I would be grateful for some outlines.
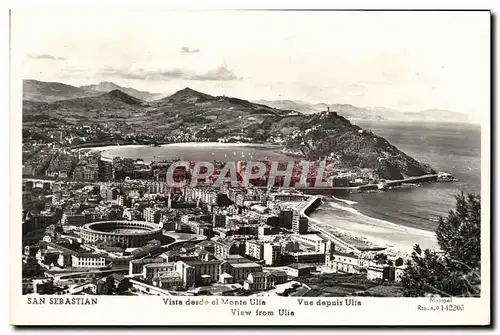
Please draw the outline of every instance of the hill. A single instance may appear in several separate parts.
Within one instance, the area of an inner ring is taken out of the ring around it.
[[[256,103],[270,106],[274,108],[285,110],[291,110],[306,114],[316,113],[322,110],[317,109],[314,105],[303,101],[285,100],[255,100],[254,103]]]
[[[384,139],[353,124],[344,117],[335,112],[323,112],[310,115],[294,113],[232,97],[208,95],[189,88],[185,88],[165,98],[146,103],[118,90],[95,97],[80,98],[44,104],[26,102],[22,112],[32,115],[38,113],[45,116],[50,122],[67,122],[80,125],[85,124],[101,124],[105,122],[108,127],[127,134],[131,132],[146,134],[165,141],[216,141],[220,139],[230,139],[254,143],[266,143],[279,144],[287,151],[311,160],[328,157],[336,168],[353,170],[360,169],[369,169],[378,173],[380,177],[388,179],[401,179],[404,175],[416,176],[434,172],[428,165],[418,162],[399,150]],[[343,108],[352,108],[348,105]]]
[[[23,100],[46,102],[52,102],[60,100],[65,100],[99,95],[97,92],[68,85],[56,82],[46,82],[28,79],[23,81]]]
[[[48,118],[57,119],[61,119],[67,122],[72,122],[85,124],[109,121],[119,119],[126,120],[131,117],[131,113],[145,106],[145,103],[118,90],[113,91],[96,96],[65,100],[61,100],[36,106],[40,114]],[[24,101],[23,114],[32,114],[34,109],[33,103]]]
[[[135,98],[145,101],[150,101],[158,99],[164,96],[163,94],[151,93],[147,91],[143,91],[137,90],[133,88],[120,86],[112,82],[99,82],[101,83],[90,85],[80,86],[80,88],[86,91],[105,92],[109,92],[115,90],[119,90]]]
[[[216,98],[210,95],[193,90],[188,87],[182,89],[171,95],[161,99],[155,101],[156,105],[161,106],[169,104],[188,104],[197,103],[205,101],[214,100],[212,99]]]
[[[189,88],[185,88],[168,97],[150,103],[152,107],[148,112],[152,119],[145,120],[145,126],[160,129],[170,130],[174,136],[182,136],[187,133],[196,133],[198,137],[212,138],[214,140],[226,136],[243,136],[249,128],[253,129],[259,125],[287,112],[279,110],[263,105],[252,103],[248,101],[231,97],[221,96],[214,96],[199,92]]]

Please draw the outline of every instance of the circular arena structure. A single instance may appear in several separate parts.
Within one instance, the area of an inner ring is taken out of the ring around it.
[[[85,224],[81,229],[81,236],[84,242],[93,244],[99,241],[105,241],[116,242],[120,244],[125,248],[134,247],[140,247],[146,245],[148,241],[155,239],[160,239],[162,236],[162,230],[159,225],[153,223],[142,221],[102,221]]]

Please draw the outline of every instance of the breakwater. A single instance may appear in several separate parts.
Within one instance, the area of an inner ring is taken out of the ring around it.
[[[361,250],[354,246],[342,240],[320,226],[322,223],[318,220],[312,218],[307,215],[311,213],[320,206],[323,202],[322,197],[318,196],[312,196],[297,206],[297,210],[299,211],[300,215],[306,217],[309,222],[309,226],[313,229],[321,233],[325,237],[329,240],[334,243],[336,250],[340,250],[346,252],[352,252],[357,254],[361,253]]]
[[[304,213],[307,215],[308,215],[318,208],[320,206],[323,204],[323,201],[321,197],[312,197],[315,199],[304,209]]]

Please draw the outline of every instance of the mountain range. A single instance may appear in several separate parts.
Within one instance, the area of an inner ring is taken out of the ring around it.
[[[406,176],[416,176],[436,172],[428,165],[417,161],[399,150],[386,140],[353,124],[346,118],[334,111],[305,114],[226,96],[214,96],[186,88],[166,97],[152,101],[144,101],[117,89],[104,93],[97,93],[83,97],[77,96],[82,92],[88,92],[88,88],[66,87],[56,84],[57,90],[48,90],[53,98],[57,94],[67,94],[76,97],[50,102],[23,100],[23,128],[43,132],[45,128],[53,128],[63,124],[84,125],[99,125],[106,124],[107,129],[117,131],[123,134],[144,134],[165,140],[173,138],[191,141],[201,140],[216,141],[221,138],[237,138],[254,143],[280,143],[283,150],[309,160],[315,160],[328,156],[336,168],[351,170],[369,169],[377,173],[381,178],[392,179],[400,179]],[[24,94],[25,99],[31,95],[31,91]],[[28,85],[29,89],[33,90],[33,85]]]
[[[23,100],[46,102],[50,102],[80,98],[98,96],[104,93],[110,92],[114,90],[119,90],[137,99],[148,101],[155,100],[167,95],[165,94],[152,93],[145,91],[141,91],[128,87],[123,87],[111,82],[103,82],[93,85],[88,85],[77,87],[56,82],[46,82],[28,79],[23,81]]]
[[[81,89],[88,91],[105,92],[109,92],[115,90],[119,90],[131,96],[141,100],[150,101],[154,100],[159,99],[165,96],[165,94],[152,93],[145,91],[140,91],[133,88],[127,87],[122,87],[114,83],[110,82],[102,82],[92,85],[80,86]]]
[[[358,107],[348,104],[334,104],[320,103],[314,104],[302,101],[286,100],[255,100],[254,102],[267,105],[276,108],[288,110],[292,110],[306,114],[310,114],[328,110],[337,112],[341,115],[351,120],[379,120],[409,122],[444,122],[467,123],[472,123],[472,120],[465,114],[447,110],[437,109],[429,109],[417,112],[407,112],[381,107]]]
[[[439,109],[429,109],[418,112],[407,112],[381,107],[358,107],[348,104],[336,104],[318,103],[314,104],[299,100],[253,100],[254,103],[268,106],[276,109],[294,111],[305,114],[311,114],[329,110],[334,111],[350,120],[380,120],[410,122],[443,122],[472,123],[468,116],[464,114],[452,111]],[[39,102],[53,102],[61,100],[68,100],[77,98],[94,97],[115,90],[119,90],[133,97],[147,102],[151,102],[166,97],[168,98],[168,94],[156,93],[152,93],[138,90],[128,87],[123,87],[112,82],[101,82],[97,84],[77,87],[55,82],[45,82],[34,80],[23,80],[23,100]]]

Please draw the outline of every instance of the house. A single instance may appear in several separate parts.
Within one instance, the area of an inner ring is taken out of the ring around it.
[[[112,291],[112,287],[109,286],[107,281],[103,279],[99,279],[96,283],[96,295],[107,295],[111,293]]]
[[[266,283],[265,278],[265,274],[262,272],[255,272],[257,273],[253,273],[249,274],[247,279],[244,283],[244,289],[248,291],[252,291],[265,290],[267,286]]]
[[[397,272],[399,277],[396,277],[396,268],[392,266],[372,265],[367,268],[367,279],[375,281],[379,280],[382,281],[400,281],[402,274],[404,270],[398,267],[398,271]]]
[[[169,250],[163,253],[162,253],[160,257],[164,258],[166,262],[175,262],[180,260],[181,259],[181,255],[177,252],[173,250]]]
[[[215,241],[214,244],[214,255],[220,257],[220,258],[224,258],[229,255],[238,254],[244,254],[244,245],[240,245],[238,242],[232,241]]]
[[[234,277],[229,274],[225,272],[220,275],[219,282],[223,284],[232,284],[234,281]]]
[[[248,275],[253,273],[262,271],[262,265],[252,262],[246,261],[248,262],[233,262],[235,263],[227,262],[220,265],[223,266],[227,264],[226,268],[227,272],[231,274],[234,279],[234,281],[239,282],[244,280]]]
[[[128,290],[132,285],[127,277],[125,277],[122,275],[115,273],[111,274],[111,276],[113,280],[113,284],[114,286],[117,290],[122,292]]]
[[[95,268],[104,267],[106,264],[106,258],[104,254],[82,253],[76,255],[72,255],[72,267],[76,267]]]
[[[197,254],[199,259],[202,260],[207,261],[211,260],[215,258],[213,254],[207,251],[203,250],[200,250],[194,253]]]
[[[72,255],[69,253],[65,252],[61,252],[58,259],[58,265],[61,267],[71,267],[72,265]]]
[[[183,282],[181,277],[180,274],[174,271],[164,271],[162,272],[158,272],[157,276],[154,277],[152,281],[153,281],[153,285],[162,288],[170,288],[176,286],[183,286]]]
[[[359,262],[359,258],[358,255],[345,253],[335,252],[330,252],[326,257],[325,268],[329,271],[334,272],[355,273],[359,273],[361,269]]]
[[[245,290],[250,291],[268,290],[274,287],[279,284],[285,283],[287,280],[287,276],[286,272],[282,271],[274,271],[270,272],[257,272],[249,274],[246,281],[244,281],[244,286]]]
[[[157,276],[159,272],[172,271],[174,270],[175,263],[173,262],[164,262],[162,263],[152,263],[144,265],[143,270],[142,277],[148,279],[150,279]]]
[[[369,266],[367,269],[367,279],[370,280],[374,281],[377,280],[383,280],[383,267],[381,266]]]
[[[316,270],[316,266],[311,265],[307,264],[296,263],[294,264],[289,265],[284,269],[288,276],[293,277],[303,277],[308,276],[312,273],[311,272]]]

